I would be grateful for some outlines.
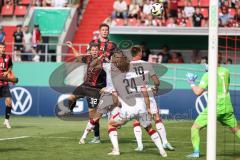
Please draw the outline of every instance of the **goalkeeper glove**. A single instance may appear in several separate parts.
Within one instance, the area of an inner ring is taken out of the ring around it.
[[[196,80],[198,76],[195,74],[191,73],[187,73],[186,76],[187,77],[187,81],[191,86],[195,86],[195,80]]]

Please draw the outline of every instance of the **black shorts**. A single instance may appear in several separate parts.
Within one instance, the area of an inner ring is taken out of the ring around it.
[[[96,88],[86,85],[83,84],[79,86],[73,91],[73,96],[74,94],[77,98],[90,97],[98,99],[100,98],[100,92],[99,94],[100,88]]]
[[[99,102],[100,96],[100,92],[99,94],[100,88],[96,88],[86,85],[83,84],[79,86],[73,91],[73,96],[74,94],[77,98],[82,98],[86,97],[89,109],[90,108],[96,108]]]
[[[0,98],[5,97],[11,97],[10,89],[8,85],[4,86],[1,86],[0,89]]]
[[[91,97],[86,97],[86,98],[88,105],[89,108],[97,108],[99,101],[99,99]]]
[[[15,44],[14,47],[14,51],[19,51],[23,52],[24,48],[23,45],[17,44]]]

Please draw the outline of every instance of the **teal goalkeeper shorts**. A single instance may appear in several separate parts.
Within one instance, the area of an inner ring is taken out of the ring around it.
[[[237,125],[237,121],[235,116],[233,112],[229,112],[231,113],[219,114],[217,114],[217,119],[221,124],[230,128],[235,128]],[[202,112],[201,112],[197,118],[194,123],[202,127],[205,127],[207,124],[208,110],[206,109]]]

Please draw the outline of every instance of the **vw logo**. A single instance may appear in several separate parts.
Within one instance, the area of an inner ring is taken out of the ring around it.
[[[208,101],[207,92],[204,92],[202,95],[198,96],[195,103],[195,107],[198,114],[199,114],[204,110],[206,106]]]
[[[12,95],[12,113],[16,115],[22,115],[28,112],[30,109],[32,105],[32,97],[30,93],[27,89],[20,87],[14,87],[16,88],[12,88],[10,91]]]

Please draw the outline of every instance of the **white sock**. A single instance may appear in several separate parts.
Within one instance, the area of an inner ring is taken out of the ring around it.
[[[88,122],[86,127],[82,136],[82,139],[86,139],[89,132],[93,129],[95,125],[94,125],[89,122]]]
[[[162,122],[157,122],[156,125],[157,132],[158,132],[160,136],[163,143],[163,144],[167,144],[168,143],[166,135],[166,131],[164,126]]]
[[[140,126],[135,126],[134,129],[134,133],[137,143],[137,144],[139,148],[143,148],[142,139],[142,130]]]
[[[152,140],[159,150],[164,150],[161,140],[159,134],[155,131],[153,129],[152,133],[149,133],[149,135],[150,135]]]
[[[118,138],[118,137],[116,129],[112,130],[109,130],[109,135],[111,142],[113,146],[113,150],[116,151],[120,152],[119,151]]]

